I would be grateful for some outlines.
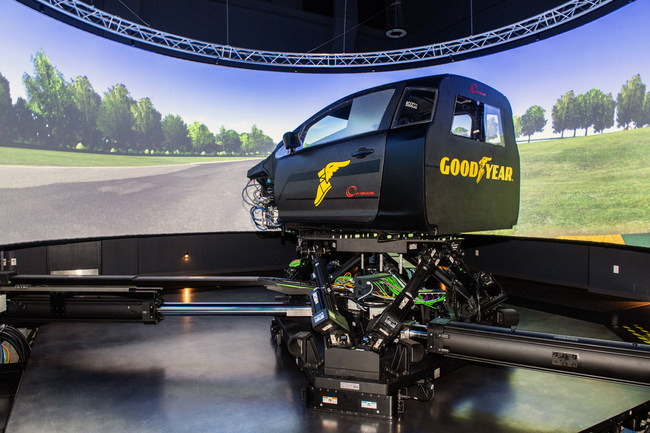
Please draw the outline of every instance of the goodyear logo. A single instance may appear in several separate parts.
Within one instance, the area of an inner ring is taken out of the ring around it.
[[[318,174],[319,178],[319,184],[314,202],[314,206],[317,207],[321,204],[326,195],[332,187],[332,185],[330,181],[334,173],[343,167],[349,165],[350,159],[345,161],[335,162],[331,162],[326,165]]]
[[[491,163],[493,157],[484,157],[479,161],[473,161],[454,159],[447,157],[443,157],[440,162],[440,172],[444,175],[459,176],[472,178],[476,178],[477,185],[483,179],[512,182],[513,171],[512,167]]]

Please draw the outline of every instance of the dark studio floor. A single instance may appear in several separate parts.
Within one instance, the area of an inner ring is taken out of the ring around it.
[[[112,323],[96,324],[52,324],[41,327],[7,426],[7,432],[240,432],[431,432],[574,432],[583,430],[650,400],[650,388],[633,386],[516,368],[469,364],[435,381],[435,398],[430,402],[407,401],[405,414],[398,420],[392,421],[322,413],[306,410],[300,394],[307,382],[285,350],[277,350],[269,334],[270,317],[168,317],[157,326]],[[605,326],[517,306],[521,316],[520,329],[616,340],[617,336]],[[257,288],[185,293],[186,301],[254,301],[273,300],[275,293]],[[180,301],[182,293],[165,296],[167,301]]]

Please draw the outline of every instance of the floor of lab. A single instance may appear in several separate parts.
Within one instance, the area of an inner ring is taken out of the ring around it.
[[[307,382],[286,351],[278,349],[269,336],[270,317],[231,317],[168,317],[157,326],[117,323],[62,323],[41,326],[6,429],[9,433],[82,432],[337,432],[379,433],[384,432],[573,432],[580,431],[650,400],[650,388],[627,385],[517,368],[469,364],[435,381],[435,398],[429,402],[407,401],[404,414],[394,421],[317,412],[305,409],[300,395]],[[603,325],[518,307],[521,316],[520,329],[616,340],[617,336]],[[180,301],[183,295],[194,301],[265,301],[274,299],[274,293],[258,288],[198,291],[168,294],[165,300]]]

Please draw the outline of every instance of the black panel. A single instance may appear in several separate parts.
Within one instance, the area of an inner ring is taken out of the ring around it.
[[[650,252],[632,251],[604,247],[592,246],[590,250],[589,291],[650,301]]]
[[[84,242],[60,245],[52,245],[47,247],[47,251],[48,273],[59,271],[78,270],[97,270],[97,273],[101,273],[101,245],[100,241],[95,241],[91,242]]]
[[[294,243],[285,242],[276,234],[270,236],[254,233],[221,233],[212,234],[154,237],[139,239],[139,275],[168,274],[222,274],[283,269],[296,256]]]
[[[20,273],[31,274],[47,274],[47,264],[46,247],[34,247],[30,248],[18,249],[13,251],[5,249],[4,256],[7,260],[7,265],[6,270],[12,270]],[[16,267],[10,267],[10,260],[12,257],[16,259]]]
[[[106,275],[136,275],[139,273],[138,268],[139,243],[137,238],[128,238],[124,239],[111,239],[102,241],[102,273]]]
[[[296,255],[295,242],[293,238],[284,239],[279,232],[261,233],[243,232],[241,233],[227,233],[118,238],[24,248],[8,249],[2,250],[2,257],[6,259],[6,266],[0,270],[13,271],[23,274],[47,275],[52,271],[86,269],[96,269],[103,275],[149,275],[153,274],[176,275],[245,273],[252,274],[282,271]],[[18,266],[10,266],[12,257],[16,260]],[[185,253],[189,255],[185,261]]]
[[[587,244],[572,244],[561,242],[521,239],[502,240],[487,244],[472,246],[471,237],[465,245],[466,251],[466,261],[473,270],[485,270],[494,274],[579,288],[588,288],[589,248]]]

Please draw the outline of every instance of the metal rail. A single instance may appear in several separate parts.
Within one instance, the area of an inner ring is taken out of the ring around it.
[[[311,317],[311,309],[308,303],[257,302],[235,303],[237,302],[212,302],[198,303],[164,303],[156,310],[164,316],[224,316],[228,315],[247,316],[275,316],[298,317]]]
[[[127,275],[58,275],[6,274],[7,281],[17,286],[26,285],[34,286],[39,285],[67,285],[71,286],[78,285],[90,286],[97,285],[112,285],[150,287],[200,287],[223,286],[249,286],[281,283],[286,281],[285,279],[269,277],[249,276],[149,276]]]

